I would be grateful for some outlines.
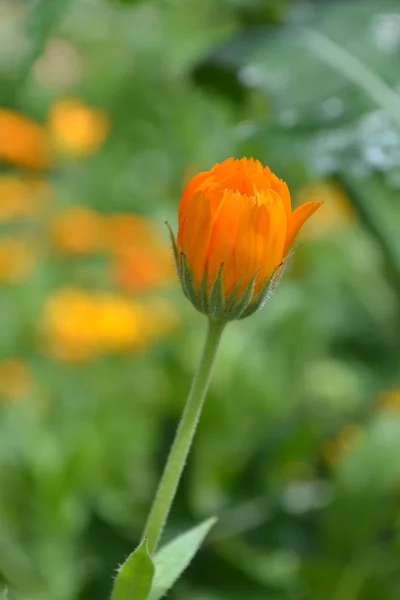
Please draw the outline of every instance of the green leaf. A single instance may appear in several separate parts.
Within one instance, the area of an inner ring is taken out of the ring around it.
[[[111,600],[147,600],[152,584],[154,573],[154,565],[147,549],[147,542],[143,541],[140,545],[127,559],[120,568],[114,584]]]
[[[211,528],[216,523],[216,518],[210,518],[201,524],[191,529],[173,540],[156,553],[155,558],[155,575],[149,598],[148,600],[159,600],[171,587],[190,563],[196,552]]]
[[[62,16],[68,5],[68,0],[53,0],[53,2],[48,2],[45,0],[40,0],[32,5],[27,22],[27,28],[26,33],[31,45],[31,51],[28,55],[24,73],[28,74],[30,69],[35,61],[41,56],[44,51],[46,43]]]

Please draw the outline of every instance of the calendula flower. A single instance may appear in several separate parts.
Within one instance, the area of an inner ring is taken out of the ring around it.
[[[49,114],[48,123],[49,132],[55,146],[60,152],[77,157],[87,156],[94,153],[104,142],[107,136],[109,129],[109,122],[107,117],[103,111],[90,107],[80,100],[76,98],[66,98],[55,103],[52,107]]]
[[[0,160],[6,161],[20,166],[32,169],[42,169],[47,167],[51,161],[51,156],[49,140],[45,128],[28,118],[14,111],[6,109],[0,109]]]
[[[271,294],[282,272],[284,261],[290,247],[303,224],[319,207],[321,203],[312,201],[305,204],[292,211],[288,186],[257,160],[244,158],[240,160],[230,158],[215,166],[209,171],[200,173],[191,180],[184,191],[180,203],[178,219],[179,225],[177,243],[173,238],[176,263],[183,291],[197,309],[214,319],[229,320],[246,317],[262,306]]]
[[[0,362],[0,400],[4,400],[13,402],[18,401],[26,397],[33,387],[33,375],[29,366],[26,362],[18,358],[9,358]]]

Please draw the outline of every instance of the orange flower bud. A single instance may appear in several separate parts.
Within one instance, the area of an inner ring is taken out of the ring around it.
[[[286,254],[304,222],[320,207],[321,202],[307,202],[292,212],[288,186],[257,160],[244,158],[240,160],[229,158],[220,164],[216,164],[210,171],[199,173],[186,186],[181,199],[178,218],[179,224],[177,243],[172,235],[177,269],[184,292],[197,309],[214,319],[238,319],[249,315],[262,306],[272,293],[283,270]]]

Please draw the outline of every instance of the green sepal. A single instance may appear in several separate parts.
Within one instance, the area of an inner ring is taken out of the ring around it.
[[[199,310],[201,310],[199,295],[196,289],[191,272],[186,259],[185,255],[181,252],[180,259],[180,278],[183,290],[186,296],[193,305]]]
[[[241,279],[235,286],[231,293],[229,295],[225,302],[225,314],[229,314],[234,307],[237,300],[237,297],[242,281]]]
[[[208,311],[207,313],[212,319],[217,320],[225,316],[225,300],[223,286],[223,264],[221,264],[216,278],[212,286],[210,294],[209,293]]]
[[[223,320],[227,321],[243,319],[249,316],[264,306],[274,293],[275,289],[283,274],[288,261],[295,251],[294,249],[284,258],[282,262],[274,271],[271,276],[258,294],[254,297],[254,289],[258,271],[253,276],[243,293],[239,293],[242,281],[238,282],[226,299],[223,286],[223,264],[221,264],[216,278],[210,287],[206,268],[201,282],[200,289],[197,289],[186,258],[183,253],[178,254],[175,238],[171,229],[167,223],[170,232],[178,274],[183,291],[185,295],[197,310],[207,315],[213,320]]]
[[[173,253],[176,269],[178,273],[178,277],[179,275],[179,258],[176,239],[172,229],[168,222],[166,220],[165,224],[167,227],[169,231],[170,238],[172,245]]]
[[[273,291],[271,291],[271,284],[274,275],[272,275],[264,286],[252,302],[248,306],[244,312],[238,317],[240,320],[245,318],[251,315],[258,310],[263,307],[266,302],[272,295]]]
[[[243,319],[251,315],[258,310],[262,308],[265,304],[272,296],[286,268],[288,261],[294,253],[294,249],[284,258],[280,265],[276,268],[267,282],[254,300],[250,303],[248,307],[242,314],[238,319]]]
[[[178,259],[178,274],[181,286],[185,296],[188,297],[185,278],[184,260],[185,258],[183,254],[184,253],[180,253]]]
[[[209,314],[209,293],[208,276],[207,269],[206,267],[201,283],[199,296],[200,308],[201,312],[206,313],[204,314]]]
[[[229,311],[226,311],[224,316],[229,320],[239,319],[244,312],[245,312],[249,305],[253,296],[254,290],[255,281],[257,274],[256,272],[248,285]]]

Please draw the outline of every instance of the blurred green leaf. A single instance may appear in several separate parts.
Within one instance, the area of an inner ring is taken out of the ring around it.
[[[376,18],[376,4],[371,0],[354,0],[346,3],[334,2],[327,6],[317,6],[312,9],[301,7],[286,28],[278,29],[267,26],[244,30],[236,39],[221,47],[213,58],[217,62],[236,66],[240,78],[246,87],[258,88],[270,97],[278,109],[289,107],[304,108],[309,104],[315,105],[332,96],[343,98],[348,92],[348,69],[352,67],[352,74],[356,71],[354,64],[344,61],[341,52],[356,59],[358,68],[362,62],[367,64],[371,72],[378,73],[392,84],[396,83],[396,53],[388,51],[380,41],[379,22]],[[387,18],[398,10],[397,0],[383,0],[379,8]],[[357,104],[363,97],[353,93],[346,104]],[[356,78],[361,77],[364,73],[356,72]],[[329,59],[332,68],[325,67]],[[306,22],[310,29],[303,27]]]
[[[9,600],[9,598],[8,589],[5,587],[0,590],[0,600]]]
[[[201,524],[180,535],[158,551],[155,556],[155,575],[150,595],[148,600],[160,600],[176,581],[189,564],[206,536],[216,521],[216,518],[210,518]]]
[[[25,66],[25,75],[29,70],[37,59],[42,53],[48,40],[52,34],[55,27],[62,16],[68,4],[68,0],[52,0],[50,3],[45,0],[36,0],[31,3],[29,14],[27,20],[26,33],[30,42],[31,50]]]
[[[148,552],[146,541],[143,541],[139,547],[131,554],[119,569],[112,593],[111,600],[147,600],[151,588],[154,572],[154,564]]]
[[[364,428],[360,430],[359,438],[354,440],[354,447],[338,466],[335,475],[335,500],[326,515],[326,546],[344,557],[349,557],[365,548],[390,515],[391,495],[397,490],[400,479],[400,417],[396,415],[378,415]]]

